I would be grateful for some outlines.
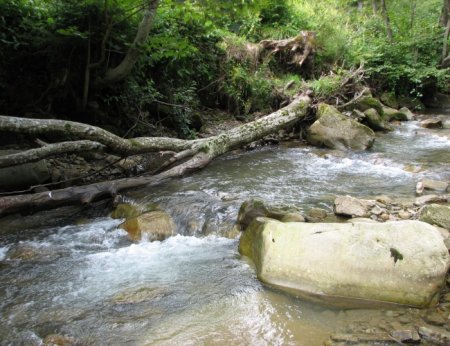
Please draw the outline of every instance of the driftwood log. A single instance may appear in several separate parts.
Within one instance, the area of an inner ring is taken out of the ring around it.
[[[195,140],[184,140],[171,138],[147,137],[124,139],[98,127],[74,122],[59,120],[41,120],[0,116],[0,132],[27,134],[31,136],[54,134],[75,139],[69,142],[50,144],[43,147],[5,156],[0,159],[0,167],[6,167],[42,159],[51,155],[72,152],[99,150],[113,152],[124,156],[155,151],[172,151],[173,155],[163,164],[159,174],[120,179],[92,184],[30,194],[0,197],[0,216],[24,210],[28,212],[40,209],[57,207],[63,205],[84,204],[107,197],[113,197],[120,191],[146,185],[156,185],[168,179],[181,176],[204,167],[217,157],[229,151],[262,138],[283,128],[292,125],[307,115],[311,101],[309,97],[303,95],[296,98],[288,106],[257,120],[240,126],[212,137]]]

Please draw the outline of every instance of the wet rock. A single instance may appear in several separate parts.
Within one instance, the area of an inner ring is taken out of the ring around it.
[[[45,337],[43,341],[43,345],[46,346],[77,346],[83,344],[74,338],[66,335],[54,334],[50,334]]]
[[[405,114],[407,118],[408,121],[410,121],[414,119],[414,115],[409,108],[405,107],[403,107],[399,109],[399,111]],[[392,107],[395,108],[399,108],[397,107]]]
[[[423,180],[419,181],[416,187],[416,191],[419,195],[420,194],[425,190],[431,190],[436,191],[443,192],[447,191],[448,185],[448,183],[444,181],[441,181],[429,179],[421,179]]]
[[[392,131],[394,128],[381,117],[375,109],[371,108],[367,109],[364,113],[365,117],[363,123],[365,124],[373,130],[376,131]]]
[[[334,334],[330,336],[330,341],[325,342],[325,345],[330,346],[334,346],[357,345],[361,346],[366,345],[384,345],[388,344],[389,345],[395,342],[387,333],[369,333],[365,334],[359,333],[361,334]]]
[[[420,206],[433,203],[444,203],[448,201],[448,196],[444,195],[436,195],[432,194],[434,195],[426,195],[418,197],[415,200],[414,205],[419,206]]]
[[[371,129],[353,119],[346,117],[335,108],[326,104],[320,104],[317,113],[317,120],[309,127],[307,135],[307,141],[313,145],[324,146],[334,149],[344,150],[364,150],[371,147],[375,139],[375,134]]]
[[[166,212],[160,211],[154,211],[146,213],[130,218],[119,226],[128,232],[128,237],[133,241],[147,240],[151,241],[158,240],[163,240],[173,235],[175,231],[176,227],[172,219]]]
[[[269,211],[264,202],[264,201],[257,199],[251,199],[244,202],[241,206],[239,210],[237,222],[243,228],[241,229],[246,229],[255,218],[259,217],[266,217],[269,215]]]
[[[371,200],[358,199],[350,196],[340,196],[335,199],[334,204],[334,210],[335,214],[347,216],[352,217],[366,217],[370,216],[370,210],[375,206],[375,202]]]
[[[431,119],[427,119],[420,122],[420,126],[425,128],[434,129],[439,129],[443,127],[443,123],[441,119],[437,118],[429,118]]]
[[[144,213],[151,211],[156,211],[160,210],[159,205],[151,203],[143,205],[128,203],[119,203],[111,213],[110,217],[114,219],[119,219],[124,218],[126,219],[138,216]]]
[[[420,336],[424,339],[438,344],[439,345],[449,345],[450,343],[450,333],[447,332],[443,330],[436,328],[421,326],[423,327],[419,327],[418,331]]]
[[[383,118],[388,121],[408,121],[408,116],[404,113],[396,109],[384,106],[383,109]]]
[[[444,228],[450,231],[450,206],[446,205],[431,204],[423,207],[420,212],[419,219],[424,222],[426,222],[430,224],[434,224]]]
[[[156,301],[160,300],[169,294],[169,290],[165,288],[145,287],[137,287],[139,288],[134,288],[123,291],[116,294],[111,298],[112,304],[137,304],[149,301]]]
[[[251,199],[244,202],[240,207],[238,215],[237,223],[243,231],[250,225],[252,221],[259,217],[263,217],[272,218],[284,222],[305,222],[304,218],[298,211],[293,208],[287,207],[273,207],[265,205],[264,201],[257,199]]]
[[[319,222],[327,217],[327,211],[323,209],[319,208],[310,208],[306,214],[306,221],[311,222]]]
[[[305,222],[305,218],[299,213],[287,213],[281,217],[280,221],[283,222]]]
[[[366,114],[360,110],[354,109],[350,114],[351,117],[359,122],[361,122],[366,118]],[[376,113],[376,110],[375,111]]]
[[[369,95],[367,95],[357,100],[357,102],[350,106],[354,109],[357,109],[363,112],[367,110],[372,108],[376,110],[378,114],[383,115],[383,107],[382,103],[378,100]]]
[[[403,329],[401,330],[395,330],[390,333],[390,334],[394,340],[406,343],[416,343],[420,342],[421,339],[416,329]]]
[[[340,296],[340,304],[348,303],[362,304],[362,301],[354,302],[355,298],[367,301],[382,301],[422,307],[428,306],[442,287],[450,262],[450,257],[439,233],[434,227],[420,221],[401,221],[389,223],[283,223],[267,218],[257,218],[240,237],[239,248],[240,253],[253,259],[259,279],[268,284],[274,284],[290,292],[305,295],[319,295],[322,301],[334,301],[332,297]]]

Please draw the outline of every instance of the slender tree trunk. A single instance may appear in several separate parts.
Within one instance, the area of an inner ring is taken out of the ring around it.
[[[86,58],[86,62],[84,78],[82,101],[81,109],[84,111],[86,108],[88,102],[89,94],[90,79],[91,73],[90,74],[91,67],[90,69],[91,61],[91,38],[90,23],[89,25],[89,37],[87,43]]]
[[[363,0],[358,0],[358,11],[361,12],[363,11],[364,4]]]
[[[142,45],[144,45],[148,37],[159,2],[159,0],[147,0],[147,6],[137,32],[136,36],[125,57],[119,65],[114,68],[108,70],[103,78],[97,83],[106,85],[120,81],[124,79],[128,76],[139,59],[142,51]]]
[[[450,18],[447,18],[447,22],[446,29],[444,34],[443,45],[442,53],[441,64],[444,64],[445,61],[448,56],[448,42],[450,31]]]
[[[386,0],[381,0],[381,6],[383,18],[385,22],[386,31],[388,39],[391,43],[393,40],[393,34],[392,30],[389,16],[386,4]]]
[[[308,113],[311,100],[308,96],[300,96],[287,106],[271,114],[252,122],[240,126],[215,136],[199,140],[192,141],[167,138],[139,138],[131,140],[125,140],[99,128],[77,123],[54,120],[43,120],[16,118],[0,116],[0,131],[14,133],[41,134],[62,133],[67,130],[66,135],[76,136],[81,139],[89,139],[84,141],[80,141],[86,150],[103,150],[107,149],[121,153],[133,151],[145,152],[144,147],[152,151],[170,148],[176,152],[161,168],[170,168],[156,175],[122,179],[38,193],[21,195],[0,197],[0,216],[23,210],[29,212],[36,209],[49,208],[65,205],[84,204],[100,199],[114,196],[120,191],[145,185],[153,185],[161,183],[167,179],[181,176],[204,167],[215,158],[231,150],[259,139],[269,134],[291,125],[304,118]],[[34,161],[52,153],[71,152],[76,151],[77,142],[66,142],[66,147],[56,144],[52,147],[44,147],[46,153],[35,149],[9,158],[9,164],[0,161],[0,166],[10,166],[14,164]]]
[[[376,15],[377,15],[378,11],[378,0],[372,0],[372,6],[373,14]]]
[[[441,10],[441,14],[439,20],[439,22],[441,26],[446,27],[449,14],[450,10],[450,0],[443,0],[443,5]]]

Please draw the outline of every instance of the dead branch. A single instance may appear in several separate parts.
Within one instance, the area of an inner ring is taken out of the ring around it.
[[[140,153],[146,152],[141,149],[145,147],[147,151],[165,150],[169,148],[178,153],[163,165],[167,167],[183,160],[188,160],[156,175],[121,179],[82,186],[77,186],[46,192],[22,195],[0,197],[0,216],[22,210],[31,211],[37,209],[54,207],[73,204],[85,204],[100,199],[114,196],[120,191],[146,185],[153,185],[161,183],[167,179],[181,176],[204,167],[215,158],[231,150],[254,141],[288,126],[304,118],[308,113],[311,100],[308,96],[299,96],[289,105],[271,114],[212,137],[193,141],[165,138],[142,138],[126,140],[112,134],[105,130],[78,123],[54,120],[40,120],[15,118],[11,121],[7,121],[9,117],[0,116],[0,131],[7,131],[17,133],[24,132],[28,134],[43,134],[55,132],[59,134],[65,129],[72,135],[77,135],[85,139],[96,138],[101,145],[117,149],[121,152],[129,152],[129,146],[136,145]]]

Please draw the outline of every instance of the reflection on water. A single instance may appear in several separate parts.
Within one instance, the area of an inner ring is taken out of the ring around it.
[[[150,201],[159,203],[174,217],[180,234],[163,242],[130,244],[124,231],[117,229],[120,220],[105,218],[92,220],[85,224],[25,231],[18,238],[3,229],[0,245],[0,339],[3,344],[39,344],[46,335],[55,333],[72,335],[90,344],[113,345],[320,345],[330,332],[358,321],[381,321],[384,313],[380,310],[340,310],[306,302],[264,286],[256,278],[252,265],[237,254],[237,242],[220,236],[234,222],[239,204],[248,197],[260,196],[272,203],[294,204],[305,209],[316,204],[329,209],[336,194],[367,196],[383,194],[395,197],[413,197],[415,183],[422,177],[449,179],[450,143],[444,132],[423,129],[413,122],[399,126],[394,133],[380,135],[374,148],[368,152],[343,154],[328,150],[305,147],[271,147],[252,152],[236,152],[219,159],[202,172],[167,184],[157,189],[142,189],[129,195],[138,202]],[[193,234],[216,234],[203,237],[187,236]]]

